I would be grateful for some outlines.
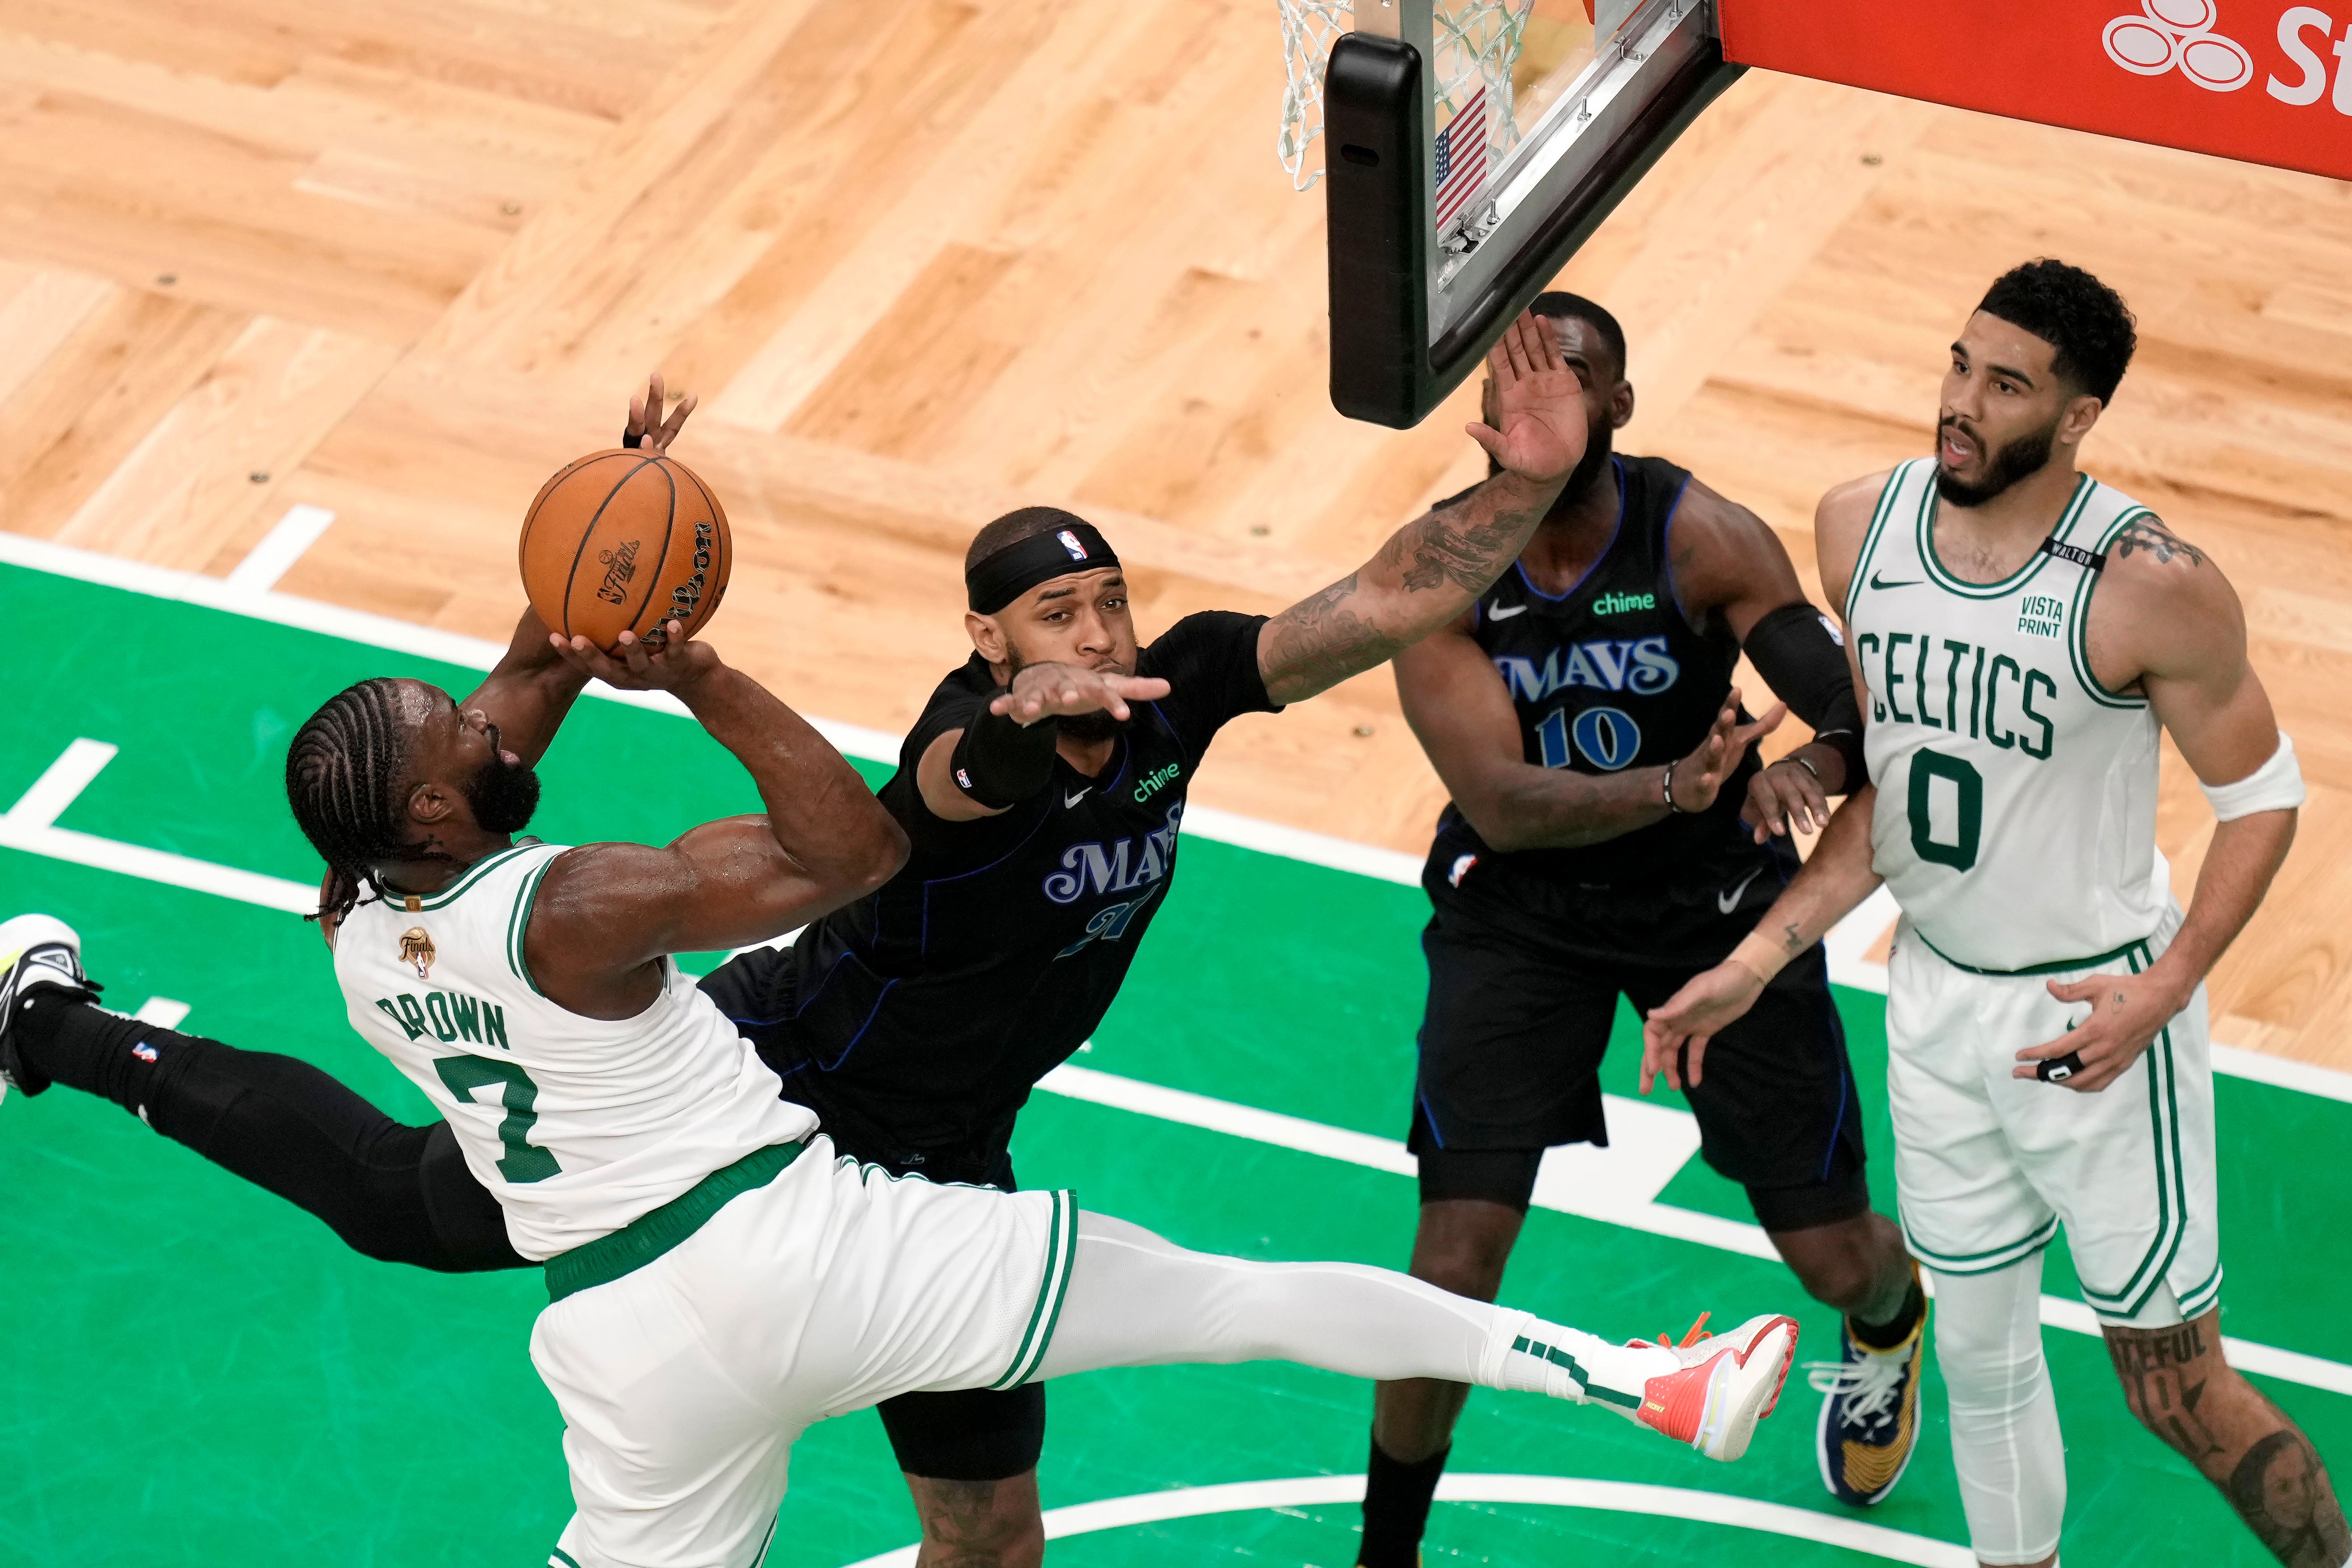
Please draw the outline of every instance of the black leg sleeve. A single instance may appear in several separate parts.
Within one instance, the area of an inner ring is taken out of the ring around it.
[[[326,1073],[295,1058],[242,1049],[163,1029],[90,1005],[35,994],[12,1025],[12,1038],[26,1065],[55,1082],[114,1101],[158,1131],[222,1168],[286,1199],[326,1223],[351,1247],[370,1258],[448,1272],[528,1267],[509,1243],[495,1200],[467,1173],[446,1123],[420,1129],[396,1122]]]

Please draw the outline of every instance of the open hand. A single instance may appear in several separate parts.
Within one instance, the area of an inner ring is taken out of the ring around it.
[[[551,631],[549,639],[558,655],[575,670],[619,689],[682,691],[722,667],[718,654],[706,643],[687,640],[681,622],[671,620],[663,627],[663,641],[641,640],[629,631],[621,632],[616,647],[609,654],[582,636],[567,638]]]
[[[646,393],[632,397],[623,444],[658,456],[666,453],[698,402],[697,395],[689,392],[665,418],[666,389],[663,376],[657,370],[650,375]]]
[[[2048,982],[2049,994],[2061,1002],[2090,1004],[2092,1016],[2054,1040],[2019,1052],[2012,1078],[2026,1079],[2037,1078],[2039,1062],[2076,1055],[2084,1066],[2069,1077],[2053,1082],[2065,1089],[2084,1093],[2103,1091],[2127,1069],[2188,1002],[2173,980],[2158,968],[2135,974],[2095,974],[2074,983]]]
[[[1171,688],[1165,679],[1135,677],[1059,663],[1025,665],[1014,677],[1010,686],[991,701],[990,712],[1011,717],[1025,728],[1048,716],[1103,711],[1122,721],[1131,716],[1127,700],[1151,700],[1167,695]]]
[[[1689,980],[1665,1003],[1650,1012],[1643,1023],[1643,1050],[1640,1079],[1640,1091],[1647,1095],[1659,1076],[1676,1090],[1702,1082],[1704,1053],[1711,1038],[1748,1012],[1764,988],[1764,982],[1744,963],[1727,960]]]
[[[1741,693],[1736,686],[1728,691],[1714,723],[1695,751],[1676,764],[1670,782],[1675,806],[1686,813],[1704,812],[1713,805],[1723,783],[1736,770],[1754,742],[1776,730],[1787,714],[1785,704],[1777,704],[1761,718],[1743,725],[1738,719]]]
[[[1822,753],[1827,753],[1828,763],[1843,772],[1843,760],[1827,747],[1810,745],[1765,767],[1751,779],[1741,817],[1742,826],[1749,828],[1757,844],[1763,844],[1771,837],[1798,832],[1816,832],[1826,826],[1830,815],[1827,792],[1822,780],[1798,758],[1803,752],[1813,752],[1813,766],[1823,766]]]
[[[1589,422],[1580,376],[1565,363],[1549,324],[1525,311],[1505,331],[1488,354],[1495,426],[1478,420],[1465,426],[1467,433],[1504,468],[1531,481],[1551,485],[1564,479],[1583,458],[1589,439]]]

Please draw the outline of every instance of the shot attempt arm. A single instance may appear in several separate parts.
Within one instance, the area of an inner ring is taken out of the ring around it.
[[[1578,374],[1565,363],[1549,326],[1522,313],[1489,353],[1498,427],[1474,421],[1467,431],[1505,468],[1503,473],[1401,529],[1359,570],[1273,617],[1261,629],[1257,658],[1267,692],[1276,704],[1302,700],[1371,668],[1460,616],[1521,552],[1584,452],[1588,435]]]
[[[650,1004],[661,983],[656,961],[672,952],[729,948],[764,941],[848,903],[888,879],[905,863],[907,837],[852,766],[797,713],[672,622],[667,644],[655,650],[625,633],[615,656],[576,637],[563,652],[577,667],[622,689],[670,690],[750,773],[766,814],[723,818],[692,829],[664,848],[622,842],[583,846],[556,858],[540,885],[526,933],[525,957],[541,989],[558,1004],[592,1017],[628,1017]]]
[[[1871,823],[1876,797],[1875,786],[1865,785],[1853,793],[1833,812],[1811,857],[1753,930],[1723,963],[1692,979],[1644,1019],[1641,1087],[1645,1094],[1659,1075],[1674,1089],[1702,1081],[1704,1052],[1710,1037],[1748,1012],[1770,980],[1791,960],[1822,940],[1837,923],[1876,890],[1882,879],[1872,868]]]

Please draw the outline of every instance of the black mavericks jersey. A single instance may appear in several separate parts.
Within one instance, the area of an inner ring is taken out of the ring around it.
[[[1667,537],[1690,474],[1662,458],[1614,457],[1622,505],[1614,536],[1580,581],[1557,598],[1538,591],[1516,563],[1474,607],[1472,634],[1507,685],[1517,712],[1527,762],[1595,774],[1658,766],[1693,752],[1706,734],[1728,690],[1740,649],[1718,616],[1704,635],[1685,622],[1674,596],[1667,563]],[[1761,855],[1737,819],[1757,766],[1752,749],[1706,813],[1675,816],[1597,845],[1500,853],[1490,848],[1451,803],[1441,817],[1426,877],[1465,888],[1475,866],[1499,870],[1574,887],[1654,888],[1665,881],[1701,880]]]
[[[1037,1079],[1077,1050],[1108,1009],[1174,875],[1187,789],[1213,735],[1238,713],[1274,710],[1256,662],[1261,616],[1210,611],[1183,618],[1139,655],[1137,674],[1169,679],[1168,697],[1136,704],[1103,773],[1089,779],[1057,756],[1050,787],[997,816],[950,824],[933,816],[919,797],[916,764],[938,735],[966,727],[1000,689],[978,655],[941,682],[903,745],[899,771],[879,795],[912,840],[908,864],[880,889],[809,926],[793,948],[755,966],[739,960],[709,988],[784,1079],[784,1096],[815,1109],[838,1143],[869,1160],[944,1180],[1003,1182],[1013,1121]]]

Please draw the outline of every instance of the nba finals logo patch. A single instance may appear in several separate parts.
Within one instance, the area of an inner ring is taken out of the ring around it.
[[[429,970],[438,954],[428,933],[421,926],[411,928],[404,933],[400,940],[399,955],[402,962],[413,966],[420,980],[429,978]]]
[[[1057,531],[1056,538],[1073,560],[1081,561],[1088,559],[1088,553],[1083,542],[1068,529]]]
[[[640,541],[630,540],[614,549],[599,552],[599,562],[605,569],[602,584],[596,590],[596,597],[617,605],[625,601],[626,588],[635,571],[635,561],[640,546]]]

